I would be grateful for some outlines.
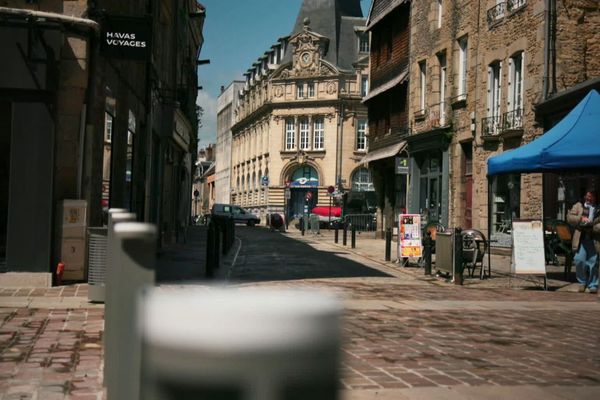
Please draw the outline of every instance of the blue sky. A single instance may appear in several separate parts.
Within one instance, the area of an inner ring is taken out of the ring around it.
[[[242,73],[248,69],[252,63],[276,42],[279,37],[289,34],[293,28],[302,0],[199,0],[206,8],[206,19],[204,27],[204,45],[200,54],[200,59],[210,59],[210,64],[198,66],[199,84],[204,89],[199,91],[197,103],[205,110],[202,119],[203,127],[199,129],[200,148],[216,141],[216,101],[222,85],[226,86],[234,80],[243,80]],[[361,0],[364,15],[367,15],[371,0]]]

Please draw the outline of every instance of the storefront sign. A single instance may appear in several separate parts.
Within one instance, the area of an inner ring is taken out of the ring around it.
[[[408,158],[406,157],[396,157],[395,160],[395,164],[396,174],[408,174],[409,172],[408,162]]]
[[[418,214],[399,214],[398,241],[398,252],[399,258],[422,257],[421,216]]]
[[[150,58],[151,50],[151,42],[152,32],[150,20],[138,17],[127,17],[107,16],[102,25],[102,51],[104,55],[110,58],[145,61]]]

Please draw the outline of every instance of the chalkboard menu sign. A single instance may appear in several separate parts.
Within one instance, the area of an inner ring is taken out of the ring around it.
[[[546,275],[546,268],[544,250],[544,234],[542,221],[538,220],[513,220],[512,225],[513,258],[512,269],[513,274]]]

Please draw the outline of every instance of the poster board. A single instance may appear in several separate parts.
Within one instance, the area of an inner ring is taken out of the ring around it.
[[[403,258],[422,257],[421,217],[419,214],[399,214],[398,239],[398,258],[401,259]]]
[[[546,267],[544,251],[544,234],[542,221],[538,220],[512,220],[512,243],[513,247],[512,258],[512,273],[516,275],[522,274],[527,275],[546,275]]]

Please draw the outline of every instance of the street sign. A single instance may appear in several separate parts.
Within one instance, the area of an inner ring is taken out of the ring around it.
[[[395,160],[396,174],[409,174],[408,159],[407,157],[396,157]]]
[[[327,191],[330,195],[334,193],[335,191],[335,187],[333,186],[329,186],[327,189]]]
[[[311,200],[313,196],[312,193],[313,192],[306,192],[305,197],[305,198],[307,201]]]

